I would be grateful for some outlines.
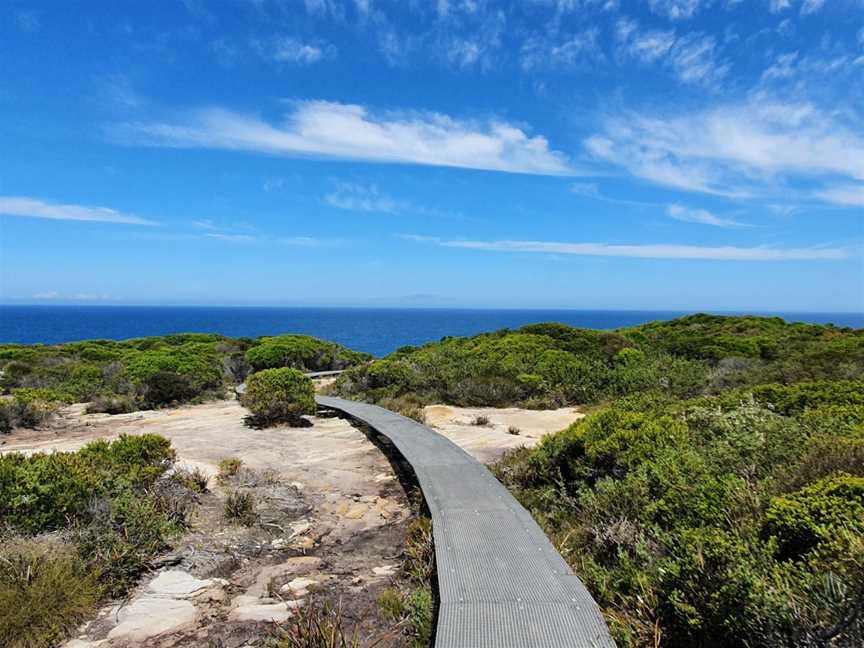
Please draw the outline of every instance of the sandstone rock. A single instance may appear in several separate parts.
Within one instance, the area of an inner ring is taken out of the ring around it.
[[[198,615],[195,607],[190,601],[156,597],[144,597],[133,601],[127,606],[121,608],[118,614],[119,623],[108,633],[108,639],[114,641],[122,641],[130,643],[142,643],[157,636],[189,627],[194,624]]]
[[[201,580],[186,572],[178,570],[162,571],[148,586],[149,592],[154,596],[180,599],[192,597],[204,590],[219,585],[213,579]]]

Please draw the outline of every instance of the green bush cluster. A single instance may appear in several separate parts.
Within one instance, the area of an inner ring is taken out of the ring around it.
[[[93,441],[77,452],[37,453],[29,456],[16,453],[0,454],[0,520],[4,521],[0,546],[0,635],[0,644],[14,648],[55,646],[79,625],[103,596],[122,596],[146,569],[150,558],[165,549],[170,538],[184,527],[196,498],[180,479],[166,476],[175,455],[167,440],[156,435],[122,436],[113,441]]]
[[[344,369],[371,360],[373,356],[351,350],[338,344],[303,335],[284,335],[259,338],[254,345],[246,351],[245,358],[254,370],[258,371],[271,368],[290,367],[304,371],[323,371]]]
[[[625,398],[594,413],[564,431],[546,438],[533,450],[521,450],[508,455],[496,468],[499,476],[538,519],[603,608],[620,646],[858,646],[864,639],[864,621],[860,614],[864,577],[864,433],[843,408],[856,399],[843,383],[833,389],[821,382],[780,387],[776,385],[687,400],[649,394]],[[828,407],[834,393],[842,407]],[[819,411],[818,426],[811,418]]]
[[[787,323],[778,318],[696,315],[609,332],[573,328],[559,323],[532,324],[515,331],[506,330],[465,338],[448,338],[420,347],[406,347],[380,360],[348,370],[335,384],[336,394],[378,402],[407,397],[423,403],[440,402],[469,406],[509,406],[543,407],[604,402],[634,394],[659,393],[679,399],[769,383],[826,382],[846,381],[854,391],[864,379],[864,331],[821,325]]]
[[[118,341],[96,340],[56,345],[0,345],[0,396],[7,395],[0,402],[0,432],[7,432],[16,427],[35,427],[46,421],[59,406],[65,403],[89,402],[87,411],[114,414],[224,396],[228,386],[242,382],[253,369],[289,366],[306,371],[339,369],[368,361],[372,356],[352,351],[339,345],[306,336],[284,336],[234,339],[219,335],[190,333]]]
[[[246,389],[241,398],[241,403],[248,408],[257,422],[264,424],[282,421],[297,425],[303,415],[316,413],[316,409],[314,385],[310,379],[297,369],[284,368],[266,369],[253,374],[247,380]]]

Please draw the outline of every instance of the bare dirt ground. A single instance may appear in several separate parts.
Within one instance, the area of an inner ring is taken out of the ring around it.
[[[326,416],[309,417],[310,427],[297,428],[281,426],[257,430],[243,424],[247,411],[233,400],[121,415],[85,414],[82,406],[68,407],[49,429],[17,432],[0,443],[0,452],[22,451],[76,450],[93,439],[152,432],[169,438],[178,455],[178,465],[202,470],[211,476],[209,494],[204,494],[190,530],[126,600],[105,606],[66,648],[116,648],[128,646],[232,648],[257,645],[280,623],[289,623],[292,616],[311,599],[341,600],[352,617],[366,619],[363,634],[380,636],[386,629],[374,614],[377,598],[399,569],[406,527],[415,514],[389,460],[364,433],[345,420]],[[549,411],[431,406],[426,408],[427,422],[482,461],[491,463],[509,448],[534,444],[545,434],[562,429],[581,415],[573,409]],[[257,500],[258,522],[249,528],[226,522],[222,512],[227,491],[240,488],[252,492]],[[228,457],[242,458],[244,469],[227,483],[217,483],[218,462]],[[472,425],[479,415],[489,418],[488,426]],[[380,645],[403,645],[396,631],[395,638]],[[519,429],[518,436],[507,431],[511,426]]]
[[[507,450],[522,446],[533,447],[545,435],[562,430],[585,415],[576,408],[564,408],[553,410],[531,410],[515,408],[468,408],[443,405],[430,405],[424,409],[426,424],[453,441],[483,463],[491,463],[498,460]],[[481,426],[476,424],[483,417],[489,422]]]

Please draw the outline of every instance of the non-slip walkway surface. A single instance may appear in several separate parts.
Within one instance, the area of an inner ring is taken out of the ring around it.
[[[435,648],[615,648],[597,604],[527,511],[512,496],[487,469],[451,441],[422,424],[379,407],[338,398],[318,396],[320,406],[335,409],[366,424],[391,441],[415,471],[432,516],[440,602]]]

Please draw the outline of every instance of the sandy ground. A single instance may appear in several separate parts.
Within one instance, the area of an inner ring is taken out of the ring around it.
[[[466,408],[443,405],[426,406],[424,411],[427,424],[466,450],[481,462],[491,463],[499,459],[506,450],[522,446],[532,447],[545,435],[564,429],[584,415],[575,408],[564,408],[553,410],[530,410],[514,408]],[[476,425],[478,417],[484,417],[489,420],[487,425]]]
[[[105,606],[67,647],[90,648],[204,646],[228,647],[254,645],[278,623],[287,623],[315,590],[328,591],[352,603],[353,610],[374,609],[377,596],[389,583],[400,562],[405,529],[414,513],[388,459],[362,432],[343,419],[323,416],[309,417],[310,427],[252,429],[243,424],[247,411],[234,399],[178,408],[119,415],[83,414],[83,406],[68,407],[50,429],[18,432],[0,440],[0,452],[74,450],[96,438],[112,438],[122,434],[157,433],[170,439],[178,454],[178,464],[216,474],[219,462],[227,457],[240,457],[246,469],[231,484],[210,483],[211,492],[203,497],[192,528],[156,570],[124,602]],[[581,416],[576,410],[533,411],[516,409],[460,408],[436,405],[426,408],[427,423],[484,462],[494,461],[509,448],[534,444],[545,434],[560,430]],[[249,529],[226,523],[221,512],[227,490],[242,487],[255,493],[261,514],[259,524]],[[478,416],[487,416],[489,425],[473,425]],[[403,645],[398,638],[382,645]],[[518,436],[508,432],[510,426],[520,429]]]

